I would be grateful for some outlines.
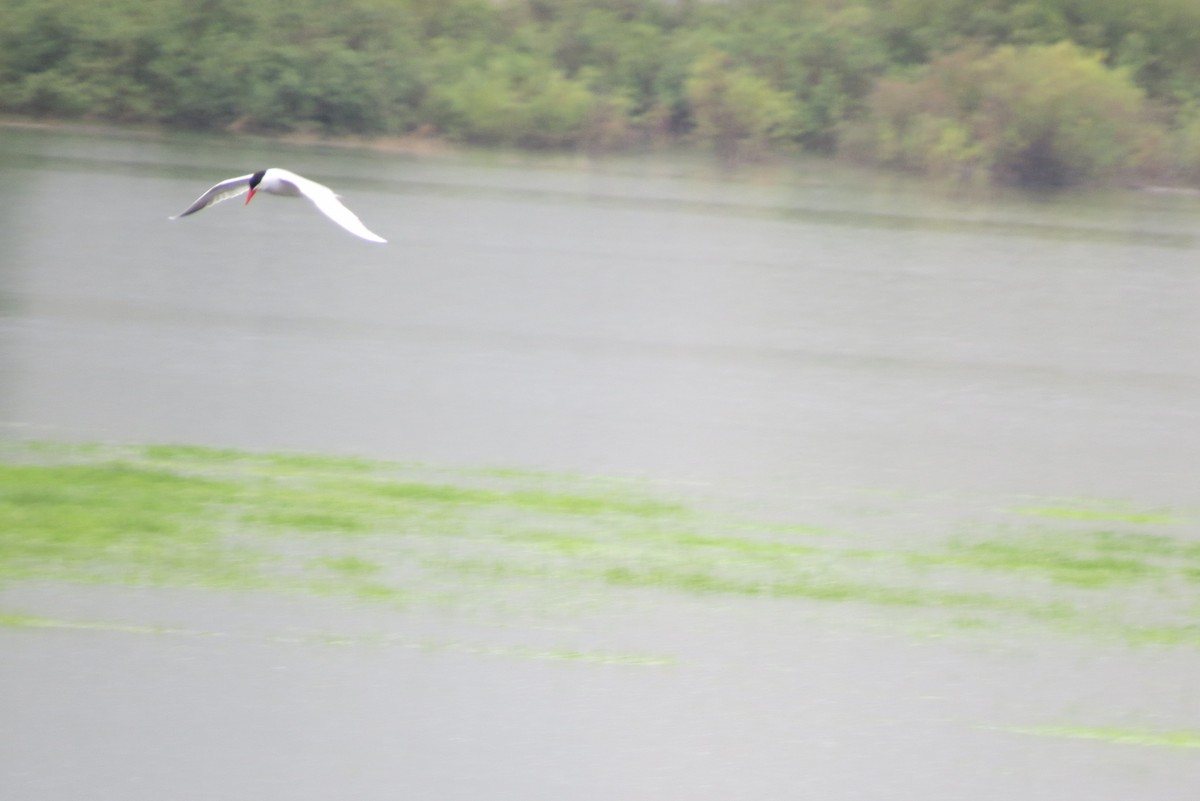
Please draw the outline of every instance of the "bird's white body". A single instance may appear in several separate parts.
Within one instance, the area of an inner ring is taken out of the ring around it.
[[[228,199],[250,193],[247,203],[258,191],[276,195],[292,197],[303,197],[309,200],[324,214],[349,232],[369,241],[383,243],[387,241],[366,228],[356,215],[341,203],[337,194],[325,186],[282,168],[271,168],[261,172],[225,180],[213,186],[184,211],[170,219],[186,216]]]

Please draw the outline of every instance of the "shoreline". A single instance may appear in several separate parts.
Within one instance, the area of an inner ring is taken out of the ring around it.
[[[0,129],[47,131],[80,135],[127,136],[162,139],[177,135],[209,135],[302,146],[371,150],[381,152],[421,155],[446,155],[462,153],[464,149],[442,138],[420,133],[371,137],[356,135],[329,136],[311,133],[263,134],[234,130],[198,131],[149,126],[101,122],[5,117],[0,119]]]
[[[295,132],[276,134],[248,132],[234,128],[206,131],[92,121],[24,118],[17,116],[2,116],[0,120],[0,130],[48,131],[77,135],[140,137],[148,139],[165,139],[175,136],[211,136],[303,147],[319,147],[421,157],[459,157],[474,153],[506,153],[513,156],[574,157],[598,158],[645,157],[655,150],[627,150],[598,153],[577,149],[536,149],[511,146],[491,148],[458,144],[423,130],[401,135],[368,136],[357,134],[329,135],[307,132]],[[912,180],[934,189],[955,193],[979,191],[1013,191],[1043,194],[1045,190],[1033,190],[988,183],[973,188],[935,178],[846,161],[829,155],[773,153],[758,161],[724,163],[717,157],[694,148],[681,141],[661,152],[686,153],[710,160],[714,169],[735,172],[780,166],[794,159],[836,165],[885,180]],[[1102,191],[1123,191],[1174,197],[1200,197],[1200,187],[1184,183],[1147,183],[1115,183],[1063,187],[1057,192]]]

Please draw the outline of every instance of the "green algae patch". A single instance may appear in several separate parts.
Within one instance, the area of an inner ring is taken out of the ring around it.
[[[320,632],[281,634],[244,633],[239,634],[191,628],[143,625],[103,620],[71,620],[0,610],[0,628],[42,630],[92,631],[135,635],[256,640],[282,644],[350,647],[359,646],[466,654],[478,656],[535,661],[569,662],[605,666],[658,667],[675,665],[675,659],[665,655],[494,643],[465,640],[426,640],[387,635],[351,635]]]
[[[544,544],[549,531],[561,540],[597,541],[605,529],[622,530],[634,522],[686,516],[686,507],[622,487],[519,474],[457,473],[418,466],[314,455],[263,454],[181,445],[156,445],[143,448],[9,443],[0,452],[0,581],[44,579],[138,585],[233,587],[256,589],[310,589],[370,598],[389,598],[407,592],[407,585],[428,583],[429,575],[414,575],[411,564],[450,564],[442,540],[468,540],[473,548],[507,544],[510,552]],[[300,559],[304,552],[336,548],[353,543],[339,555]]]
[[[207,584],[236,585],[250,575],[243,569],[255,560],[249,550],[227,560],[220,546],[219,517],[243,493],[241,484],[116,460],[91,464],[0,464],[0,579],[15,577],[147,581],[160,577],[170,584],[182,576]]]
[[[1175,512],[1109,514],[1102,519],[1028,512],[1062,508],[1059,501],[1008,508],[1007,517],[969,527],[939,519],[926,501],[901,494],[875,498],[858,531],[852,513],[830,526],[826,509],[813,509],[820,525],[801,520],[761,522],[729,512],[712,501],[645,482],[494,468],[451,468],[333,456],[248,452],[183,445],[121,446],[6,443],[0,446],[0,586],[31,580],[309,594],[398,607],[519,608],[537,615],[643,592],[752,598],[774,603],[850,605],[904,617],[910,627],[956,634],[1019,626],[1144,646],[1197,647],[1200,635],[1192,621],[1200,602],[1200,544],[1179,526],[1192,515]],[[911,520],[915,511],[949,530],[913,541],[869,531],[888,515]],[[1129,510],[1133,506],[1095,503],[1086,508]]]
[[[201,632],[165,627],[141,625],[112,621],[95,621],[69,620],[12,612],[0,612],[0,628],[31,629],[57,629],[114,632],[133,634],[182,634],[197,635]]]
[[[383,568],[379,563],[354,556],[343,556],[340,557],[318,559],[315,563],[341,575],[360,576],[373,575],[381,572]]]
[[[1044,505],[1033,505],[1016,507],[1012,511],[1017,514],[1028,516],[1070,521],[1082,521],[1092,523],[1120,523],[1140,525],[1155,525],[1181,522],[1179,516],[1169,511],[1140,509],[1124,504],[1112,502],[1105,503],[1094,501],[1060,502]]]
[[[1112,727],[1060,726],[1039,726],[1037,727],[1007,727],[1000,730],[1018,734],[1073,739],[1093,740],[1120,745],[1182,749],[1200,749],[1200,731],[1183,730],[1163,731],[1132,729]]]
[[[1086,587],[1102,587],[1114,584],[1136,582],[1156,576],[1161,568],[1151,562],[1131,555],[1125,556],[1097,553],[1092,549],[1078,543],[1065,546],[1050,536],[1035,542],[994,540],[952,545],[945,553],[932,556],[930,560],[981,570],[1015,573],[1036,573],[1053,582]]]

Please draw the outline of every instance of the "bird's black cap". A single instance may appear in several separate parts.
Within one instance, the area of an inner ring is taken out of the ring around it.
[[[262,180],[265,174],[266,170],[260,170],[253,174],[249,182],[249,188],[255,189]]]

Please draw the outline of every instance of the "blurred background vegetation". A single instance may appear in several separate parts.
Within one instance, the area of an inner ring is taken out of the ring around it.
[[[711,149],[725,159],[752,159],[792,151],[810,151],[964,182],[1059,186],[1094,181],[1200,183],[1200,2],[1193,0],[555,0],[0,0],[0,112],[11,116],[158,125],[174,128],[330,135],[419,135],[472,144],[607,151],[685,143]]]

